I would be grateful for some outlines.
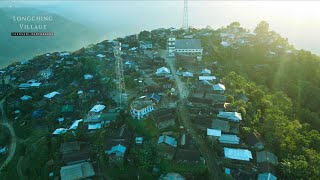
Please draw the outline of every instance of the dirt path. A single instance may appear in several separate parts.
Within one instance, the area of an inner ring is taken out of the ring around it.
[[[24,156],[20,156],[18,163],[17,162],[17,166],[16,169],[17,167],[17,171],[19,178],[19,180],[24,180],[24,178],[21,168],[21,163],[23,160]]]
[[[2,125],[8,128],[11,135],[11,143],[9,149],[9,154],[7,158],[3,164],[1,165],[0,170],[0,174],[2,170],[10,161],[11,161],[14,156],[16,150],[17,142],[17,138],[14,130],[12,126],[8,122],[7,116],[6,115],[3,109],[3,104],[5,100],[5,98],[0,101],[0,106],[2,114],[1,118],[2,120],[1,126]]]
[[[213,151],[206,142],[196,131],[193,124],[192,123],[189,115],[189,111],[187,107],[187,98],[189,94],[189,91],[184,82],[182,82],[180,77],[176,74],[176,70],[174,60],[175,62],[174,58],[168,58],[165,51],[161,52],[161,54],[163,58],[165,58],[167,65],[168,65],[175,80],[176,84],[179,94],[179,99],[180,99],[177,105],[177,112],[182,124],[188,131],[188,132],[195,141],[200,151],[206,162],[206,164],[208,168],[209,174],[209,178],[214,180],[221,179],[222,179],[221,169],[220,168],[218,164],[217,155],[216,157],[216,152]]]

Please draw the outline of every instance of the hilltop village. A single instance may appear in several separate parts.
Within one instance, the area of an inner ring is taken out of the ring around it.
[[[237,55],[237,49],[244,47],[254,48],[257,39],[256,32],[251,32],[242,28],[235,22],[224,28],[214,30],[209,27],[201,29],[157,29],[106,41],[80,49],[74,52],[55,52],[43,54],[11,65],[1,70],[1,97],[2,117],[14,130],[15,142],[5,141],[0,150],[2,163],[11,152],[15,154],[6,165],[6,171],[1,173],[17,178],[26,177],[69,180],[86,178],[95,179],[242,179],[275,180],[277,175],[275,168],[278,163],[278,158],[268,146],[259,132],[252,128],[245,115],[248,110],[243,108],[245,104],[251,104],[258,96],[239,90],[240,80],[231,81],[236,78],[235,72],[227,72],[216,52],[228,53],[231,62]],[[265,54],[265,58],[271,61],[280,56],[294,54],[295,50],[278,35],[271,33],[260,41],[271,46]],[[115,42],[121,42],[121,47],[126,94],[126,101],[122,109],[118,107],[114,50]],[[265,69],[265,64],[256,64],[252,69]]]

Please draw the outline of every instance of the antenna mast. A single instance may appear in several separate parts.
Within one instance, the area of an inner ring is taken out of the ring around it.
[[[122,55],[121,48],[121,44],[119,41],[115,41],[114,52],[115,62],[115,66],[116,78],[118,85],[118,91],[116,95],[118,99],[118,108],[122,109],[124,104],[126,104],[126,94],[124,77],[123,62],[121,55]],[[123,98],[122,96],[124,95],[125,97]]]
[[[186,0],[184,0],[184,4],[183,19],[183,29],[188,30],[189,29],[188,20],[188,1]]]

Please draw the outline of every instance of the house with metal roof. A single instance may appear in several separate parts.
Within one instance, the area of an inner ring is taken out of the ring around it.
[[[85,74],[84,77],[85,80],[89,80],[93,78],[93,75],[89,74]]]
[[[30,99],[32,99],[32,97],[28,95],[25,95],[20,98],[22,101],[26,101]]]
[[[237,160],[250,161],[251,158],[252,160],[252,155],[251,151],[250,151],[246,149],[242,149],[226,148],[225,146],[224,150],[224,154],[226,158],[231,159]]]
[[[257,179],[260,180],[277,180],[277,177],[270,173],[262,173],[264,174],[259,174]]]
[[[194,76],[193,73],[189,72],[183,72],[182,75],[184,77],[193,77]]]
[[[164,174],[159,177],[159,180],[185,180],[185,178],[179,174],[178,173],[170,172],[171,173],[167,173],[165,176]]]
[[[54,97],[59,94],[61,93],[55,91],[50,93],[49,93],[43,96],[46,98],[50,99]]]
[[[150,93],[152,94],[148,94],[147,97],[148,98],[157,102],[158,103],[161,99],[161,97],[156,93]]]
[[[101,129],[102,126],[101,123],[97,123],[93,124],[89,124],[88,126],[88,130],[94,130]]]
[[[158,144],[160,144],[164,143],[172,147],[177,147],[177,140],[175,138],[168,136],[160,136],[158,140]]]
[[[211,70],[207,69],[204,69],[201,71],[201,75],[204,76],[210,76],[211,74]]]
[[[226,89],[224,85],[220,83],[216,84],[215,83],[212,87],[212,89],[216,92],[221,93],[219,94],[223,94],[225,90]]]
[[[241,113],[235,112],[219,112],[217,116],[219,118],[225,119],[235,122],[240,122],[242,119]]]
[[[215,76],[199,76],[199,80],[202,81],[213,81],[217,79]]]
[[[57,135],[66,133],[68,129],[64,128],[59,128],[55,130],[52,134]]]
[[[83,119],[78,119],[80,120],[75,120],[71,126],[70,126],[69,130],[73,130],[78,128],[79,123],[83,121]]]
[[[212,122],[212,128],[215,129],[219,129],[223,132],[227,132],[226,133],[230,132],[230,125],[228,121],[221,120],[217,119],[214,119]]]
[[[160,109],[152,113],[152,118],[154,121],[156,125],[159,130],[162,129],[169,128],[167,127],[173,126],[175,125],[175,121],[176,117],[175,118],[175,113],[174,109],[170,108],[172,109]]]
[[[159,76],[166,76],[171,74],[169,73],[171,73],[169,69],[165,67],[160,67],[162,68],[158,68],[156,71],[156,75]]]
[[[89,162],[81,162],[83,163],[72,164],[74,165],[65,166],[61,167],[60,172],[61,180],[68,180],[83,179],[91,177],[95,175],[95,173],[92,164]]]
[[[260,151],[262,152],[258,152],[256,153],[257,161],[258,163],[262,163],[265,162],[270,163],[274,165],[276,165],[278,162],[278,160],[276,156],[272,153],[267,151]]]
[[[143,142],[143,137],[136,137],[135,139],[135,143],[138,144],[142,144]]]
[[[117,144],[119,145],[114,146],[109,150],[104,151],[109,155],[115,155],[117,157],[123,157],[126,151],[126,147],[121,145],[122,144]]]
[[[209,136],[220,137],[221,135],[221,130],[217,129],[213,129],[207,128],[207,135]]]
[[[101,104],[96,104],[98,105],[93,106],[91,110],[89,111],[95,113],[99,113],[103,111],[104,110],[106,106]]]
[[[89,123],[96,123],[104,121],[107,121],[106,118],[102,118],[103,111],[104,111],[106,106],[101,104],[96,104],[98,105],[94,105],[89,111],[84,121],[84,122]]]
[[[240,139],[239,137],[235,135],[225,134],[221,134],[220,138],[218,139],[220,143],[227,144],[239,144],[240,140]]]

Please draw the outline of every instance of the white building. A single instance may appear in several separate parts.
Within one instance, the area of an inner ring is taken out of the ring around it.
[[[175,51],[174,53],[175,49],[175,42],[176,40],[172,33],[171,33],[167,43],[168,56],[170,57],[174,57],[175,55]]]
[[[132,102],[130,108],[131,106],[130,112],[133,118],[140,119],[144,118],[145,117],[156,108],[153,106],[155,105],[152,101],[147,99],[144,96],[137,99]]]
[[[199,58],[201,61],[203,50],[203,49],[201,46],[201,41],[198,39],[178,39],[180,40],[175,40],[175,45],[174,50],[175,54],[178,54],[188,56],[196,56],[198,60]]]

